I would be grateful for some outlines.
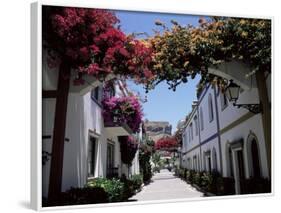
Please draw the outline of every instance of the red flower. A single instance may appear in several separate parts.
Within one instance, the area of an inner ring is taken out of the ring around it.
[[[87,73],[93,75],[94,75],[98,74],[101,69],[100,68],[98,64],[96,63],[92,63],[94,64],[90,64],[86,70]]]
[[[89,59],[89,52],[87,47],[84,47],[80,48],[79,54],[82,60],[85,61]]]
[[[169,150],[174,149],[179,145],[175,137],[165,137],[160,139],[156,142],[155,147],[156,149],[161,150]]]

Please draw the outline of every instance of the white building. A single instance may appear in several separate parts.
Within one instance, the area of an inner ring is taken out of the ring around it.
[[[267,161],[265,139],[264,140],[262,117],[261,113],[254,114],[243,108],[238,108],[229,103],[225,95],[220,92],[217,87],[207,85],[201,93],[197,101],[193,102],[192,110],[188,115],[185,121],[179,122],[179,128],[183,129],[182,157],[181,162],[182,167],[198,171],[217,171],[224,177],[233,177],[235,182],[235,193],[241,194],[240,180],[254,177],[269,178],[270,176]],[[253,89],[241,91],[239,97],[238,102],[243,103],[259,103],[259,97],[257,88],[251,88]]]
[[[123,126],[111,127],[104,126],[101,101],[102,99],[102,84],[97,84],[95,79],[95,87],[87,85],[83,88],[83,92],[76,92],[77,88],[71,86],[68,101],[65,138],[62,183],[62,191],[68,190],[72,187],[83,187],[89,179],[99,177],[107,177],[115,175],[121,176],[123,173],[127,176],[134,174],[139,174],[139,168],[138,151],[132,163],[132,166],[128,169],[127,165],[122,164],[120,152],[120,145],[118,140],[118,136],[131,135],[131,131]],[[53,131],[55,112],[56,99],[49,97],[43,97],[42,104],[42,138],[42,149],[43,153],[47,158],[44,163],[42,169],[42,187],[43,197],[47,197],[48,193],[51,158],[47,153],[51,153],[52,149]],[[56,89],[58,70],[52,70],[43,62],[43,90],[52,90]],[[124,90],[120,90],[119,84],[123,82],[118,82],[113,89],[113,95],[118,96],[124,96],[128,95],[128,91]],[[139,140],[143,137],[135,135]]]

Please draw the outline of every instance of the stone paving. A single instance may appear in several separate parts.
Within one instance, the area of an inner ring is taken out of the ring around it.
[[[129,199],[132,201],[147,201],[158,200],[179,199],[188,198],[203,197],[203,193],[198,191],[190,185],[183,181],[179,178],[174,176],[172,172],[170,172],[167,170],[161,170],[161,172],[160,173],[156,173],[152,178],[152,182],[149,184],[143,187],[142,191],[141,191]]]

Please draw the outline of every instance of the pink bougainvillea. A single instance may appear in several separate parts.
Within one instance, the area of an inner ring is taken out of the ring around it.
[[[179,144],[175,137],[164,137],[160,139],[156,142],[155,147],[156,150],[166,150],[170,151],[177,148],[179,145]]]
[[[151,69],[152,53],[152,49],[141,41],[137,40],[132,36],[125,35],[116,25],[119,21],[113,12],[108,10],[68,7],[57,7],[45,6],[43,12],[43,37],[45,45],[48,49],[56,53],[60,60],[69,63],[71,67],[79,71],[79,78],[83,78],[83,74],[89,74],[101,79],[105,77],[109,74],[120,74],[126,77],[130,77],[141,83],[153,77]],[[48,63],[53,65],[56,63]]]
[[[139,132],[143,114],[142,111],[141,105],[137,97],[133,96],[129,96],[127,97],[113,97],[104,99],[102,103],[103,105],[103,113],[104,121],[106,125],[113,126],[117,124],[127,124],[131,129],[134,133]]]

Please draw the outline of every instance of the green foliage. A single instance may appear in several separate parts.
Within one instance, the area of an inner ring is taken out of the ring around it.
[[[135,190],[139,190],[141,187],[143,183],[143,176],[140,174],[136,174],[138,175],[131,175],[133,176],[129,179],[132,181],[134,191]]]
[[[156,167],[152,167],[154,168],[152,169],[155,174],[156,172],[159,173],[160,171],[160,169],[157,165]]]
[[[146,183],[150,182],[152,175],[152,171],[150,161],[151,155],[151,151],[150,153],[146,146],[143,147],[142,146],[139,153],[139,157],[140,171],[143,176],[143,182]]]
[[[124,183],[124,189],[123,196],[123,200],[127,200],[130,197],[135,194],[137,190],[140,190],[143,182],[143,179],[141,174],[137,174],[139,175],[132,175],[128,180],[124,174],[121,178],[121,182]]]
[[[108,194],[109,202],[119,202],[123,200],[124,188],[124,183],[123,183],[118,179],[112,178],[114,179],[99,178],[95,178],[97,179],[90,180],[86,185],[86,187],[91,187],[89,188],[95,187],[99,187],[103,188],[106,193]]]
[[[198,187],[202,186],[202,177],[203,173],[201,172],[195,172],[194,177],[194,183],[198,186],[200,186]]]
[[[158,152],[154,152],[156,153],[153,153],[151,159],[154,165],[154,168],[153,169],[158,172],[158,169],[160,172],[160,167],[162,166],[162,162],[160,154]]]

